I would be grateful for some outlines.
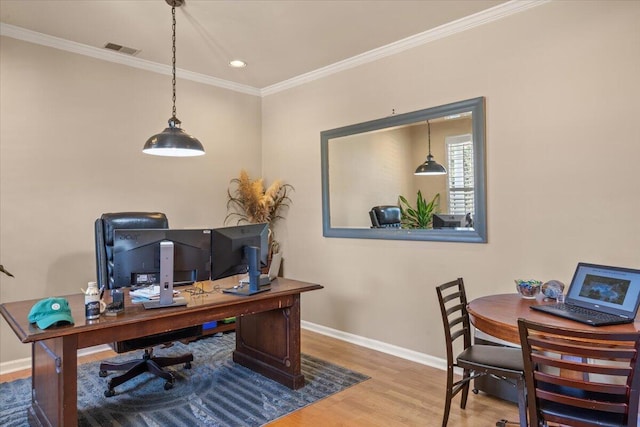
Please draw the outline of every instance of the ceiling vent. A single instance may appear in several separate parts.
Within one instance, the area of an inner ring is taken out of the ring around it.
[[[140,51],[140,50],[124,46],[119,45],[114,43],[106,43],[104,47],[104,48],[115,51],[125,54],[133,56],[137,55]]]

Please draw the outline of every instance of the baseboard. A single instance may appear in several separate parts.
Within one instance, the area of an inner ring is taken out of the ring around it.
[[[447,370],[447,365],[446,360],[423,353],[418,352],[401,347],[375,340],[305,321],[301,321],[301,327],[308,330],[337,339],[387,354],[442,370]],[[25,369],[31,369],[31,357],[15,360],[0,363],[0,375],[6,374]],[[78,351],[79,357],[112,349],[107,344],[83,349]]]
[[[26,357],[28,358],[19,359],[0,363],[0,375],[2,375],[18,371],[27,369],[31,369],[31,357]],[[77,351],[78,357],[80,357],[104,351],[111,350],[110,346],[106,344],[103,345],[95,346],[82,349]]]
[[[442,370],[446,371],[447,367],[446,359],[436,357],[379,341],[363,337],[309,322],[303,320],[301,323],[302,328],[308,330],[340,340],[394,356]]]

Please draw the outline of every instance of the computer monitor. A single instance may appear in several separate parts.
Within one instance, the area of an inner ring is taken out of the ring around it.
[[[114,229],[113,263],[113,286],[117,288],[142,285],[160,284],[161,263],[167,261],[166,257],[161,258],[161,242],[173,244],[172,263],[172,285],[186,285],[198,281],[209,280],[211,271],[211,229]]]
[[[467,222],[467,216],[463,214],[433,214],[433,221],[432,219],[434,229],[451,228],[459,228],[468,227]]]
[[[260,223],[218,228],[211,230],[212,259],[211,280],[215,280],[233,275],[249,273],[249,287],[239,287],[228,291],[232,293],[247,295],[264,291],[269,289],[260,289],[258,282],[261,267],[267,265],[268,253],[268,223]]]

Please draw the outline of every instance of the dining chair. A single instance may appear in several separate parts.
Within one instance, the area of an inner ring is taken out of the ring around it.
[[[521,318],[518,323],[523,355],[528,397],[529,416],[532,427],[546,427],[548,422],[579,427],[638,427],[638,414],[640,395],[640,332],[614,332],[594,329],[590,331],[559,328],[529,321]]]
[[[436,288],[444,326],[447,357],[447,384],[442,427],[447,427],[452,398],[462,391],[460,406],[464,410],[467,401],[470,382],[476,378],[487,375],[505,381],[516,387],[519,412],[519,421],[521,426],[527,426],[526,389],[525,385],[522,353],[519,348],[488,345],[472,344],[470,319],[467,310],[467,299],[463,279],[458,279],[441,285]],[[454,370],[457,366],[464,371],[461,379],[454,381]]]

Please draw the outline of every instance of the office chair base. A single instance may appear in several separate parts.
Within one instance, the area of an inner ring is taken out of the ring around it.
[[[116,363],[104,362],[100,364],[99,377],[106,377],[109,370],[122,371],[127,371],[121,375],[111,378],[108,383],[108,388],[104,393],[105,397],[111,397],[115,395],[115,387],[122,384],[131,379],[136,377],[141,374],[148,372],[162,378],[166,381],[164,387],[165,391],[171,389],[175,381],[174,375],[162,368],[169,366],[183,363],[185,369],[191,369],[191,363],[194,359],[192,354],[188,354],[174,357],[156,357],[152,355],[152,350],[146,350],[142,359],[138,360]]]

